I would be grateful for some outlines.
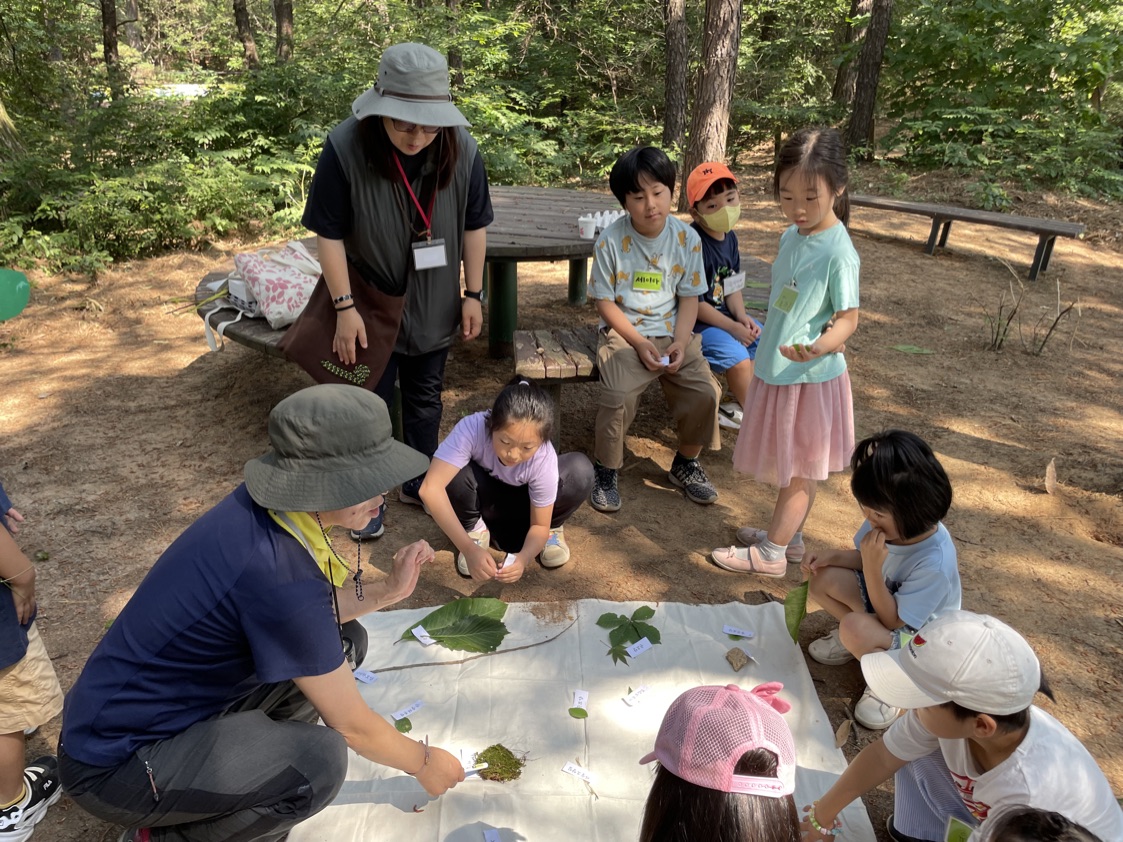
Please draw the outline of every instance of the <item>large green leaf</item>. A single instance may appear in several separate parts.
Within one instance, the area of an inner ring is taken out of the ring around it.
[[[627,622],[627,618],[621,615],[609,612],[604,614],[597,620],[596,625],[603,628],[615,628],[622,624]]]
[[[799,628],[807,613],[809,581],[805,581],[799,586],[789,591],[784,601],[785,620],[788,631],[794,642],[798,643]]]
[[[633,624],[637,634],[636,642],[645,637],[648,639],[651,644],[656,645],[661,643],[661,634],[657,628],[649,624],[641,622],[637,622]]]
[[[655,615],[655,610],[649,606],[644,605],[636,609],[631,618],[635,622],[642,622],[650,619]]]
[[[414,623],[401,634],[401,640],[415,640],[411,630],[421,624],[437,643],[454,650],[477,652],[490,652],[496,650],[509,631],[501,620],[508,608],[505,602],[492,598],[465,598],[453,601],[429,614],[418,623]]]

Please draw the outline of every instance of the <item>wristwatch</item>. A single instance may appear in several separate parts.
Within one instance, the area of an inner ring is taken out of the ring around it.
[[[476,291],[469,290],[465,289],[463,294],[465,298],[469,298],[473,299],[477,301],[482,301],[482,290]]]

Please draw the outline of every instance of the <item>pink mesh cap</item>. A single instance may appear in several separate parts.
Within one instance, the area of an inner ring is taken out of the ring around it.
[[[677,777],[700,786],[729,793],[745,793],[770,797],[780,797],[794,793],[796,760],[792,733],[781,715],[791,709],[791,705],[776,695],[784,685],[771,681],[747,691],[735,685],[696,687],[681,694],[671,705],[664,717],[657,736],[654,750],[639,761],[642,765],[657,760]],[[778,756],[777,778],[769,778],[735,775],[734,770],[744,753],[757,748],[767,749]]]

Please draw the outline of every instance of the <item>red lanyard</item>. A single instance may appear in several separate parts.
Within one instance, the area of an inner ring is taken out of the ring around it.
[[[430,200],[428,214],[422,207],[418,199],[414,193],[396,151],[394,153],[394,159],[405,186],[425,226],[424,233],[427,239],[432,239],[431,221],[435,202],[436,189],[434,189]]]

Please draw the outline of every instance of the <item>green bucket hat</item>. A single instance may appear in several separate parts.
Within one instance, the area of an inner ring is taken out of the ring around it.
[[[470,126],[469,122],[451,101],[447,61],[438,51],[417,42],[391,45],[382,54],[376,84],[353,101],[352,113],[359,120],[372,116],[382,116],[426,126]]]
[[[261,506],[274,510],[308,512],[341,509],[361,503],[427,470],[429,461],[424,455],[393,439],[391,421],[384,401],[369,390],[346,384],[320,384],[304,389],[282,400],[270,413],[268,429],[272,451],[245,463],[245,482],[252,499]]]

